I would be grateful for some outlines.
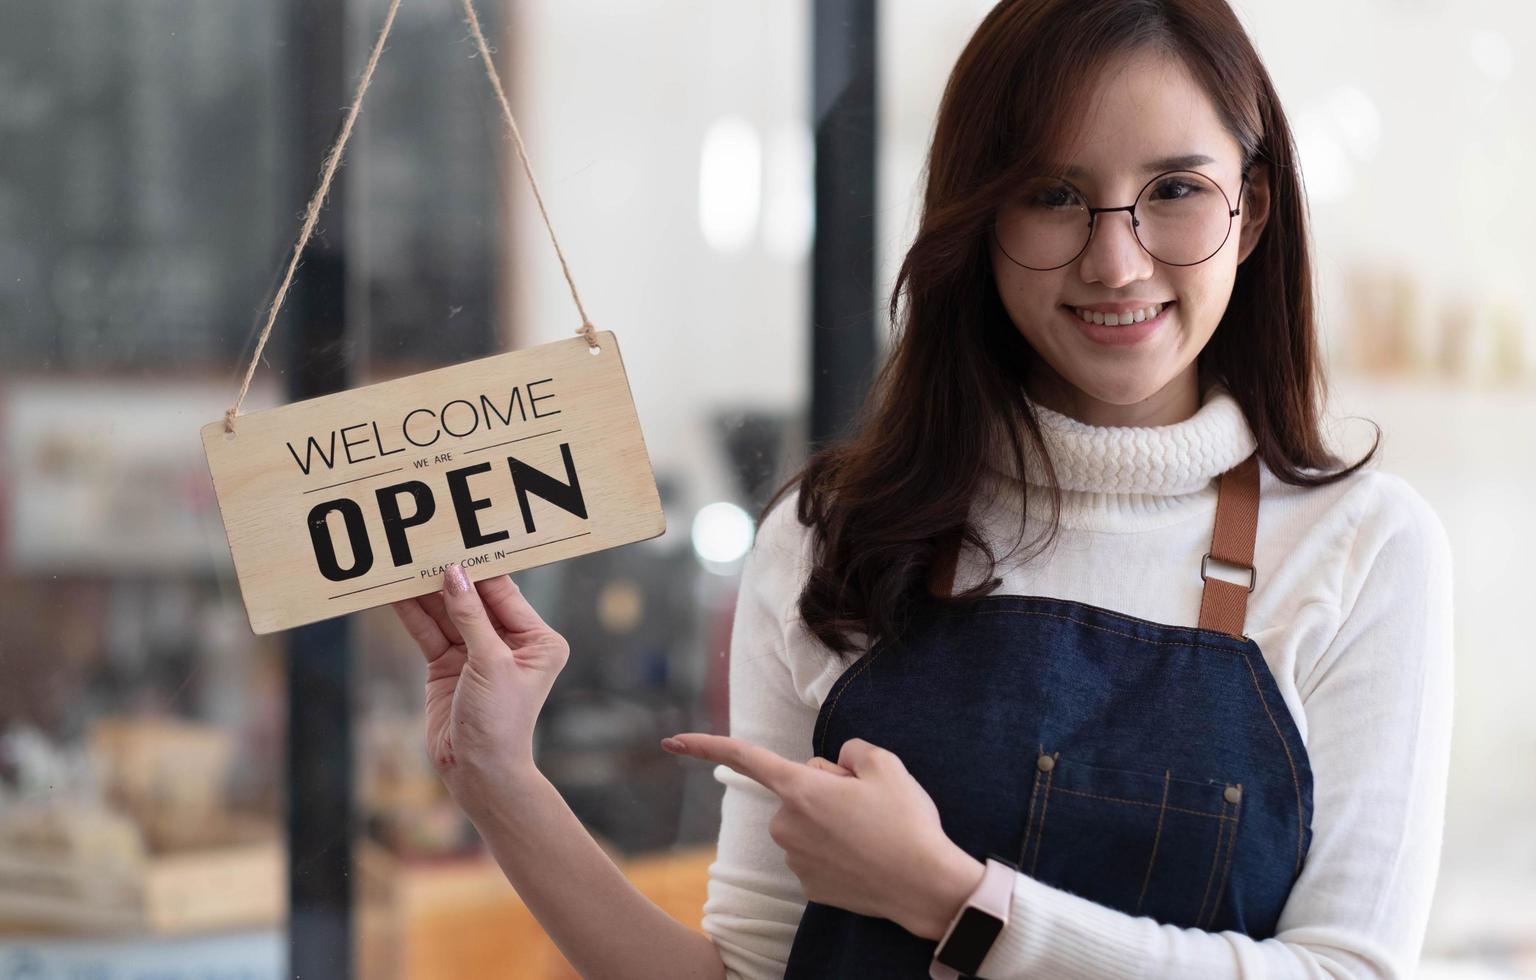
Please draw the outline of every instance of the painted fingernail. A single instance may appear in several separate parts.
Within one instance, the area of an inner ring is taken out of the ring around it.
[[[662,739],[661,743],[664,749],[671,752],[681,752],[686,751],[686,745],[681,741],[674,738],[668,737]]]
[[[461,595],[467,593],[470,588],[470,583],[462,566],[457,563],[452,563],[445,566],[444,574],[446,591],[454,595]]]

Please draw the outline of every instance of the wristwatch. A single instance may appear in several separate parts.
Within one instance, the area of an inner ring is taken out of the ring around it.
[[[994,855],[988,855],[983,879],[954,918],[938,944],[930,969],[931,980],[956,980],[963,975],[973,975],[980,967],[996,938],[1007,924],[1017,866]]]

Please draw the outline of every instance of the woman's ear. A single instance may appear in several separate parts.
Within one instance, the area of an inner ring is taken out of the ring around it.
[[[1257,244],[1269,216],[1270,202],[1270,189],[1269,170],[1267,165],[1255,162],[1252,167],[1245,188],[1239,218],[1241,222],[1238,263],[1245,261]]]

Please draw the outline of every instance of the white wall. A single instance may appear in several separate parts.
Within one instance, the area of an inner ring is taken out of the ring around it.
[[[589,315],[598,328],[616,331],[656,472],[684,469],[693,507],[726,492],[705,417],[718,406],[759,406],[793,411],[808,398],[806,227],[799,248],[778,244],[809,205],[808,28],[804,4],[768,1],[723,3],[706,0],[543,0],[512,5],[504,66],[512,81],[519,120],[536,176]],[[581,322],[514,154],[506,185],[516,215],[511,318],[519,346],[569,337]],[[723,251],[707,243],[701,223],[701,153],[710,128],[725,117],[736,117],[758,134],[763,161],[760,180],[750,180],[750,167],[725,164],[714,173],[716,219],[732,224],[732,208],[747,240],[738,251]],[[763,202],[754,219],[749,199],[755,190]]]

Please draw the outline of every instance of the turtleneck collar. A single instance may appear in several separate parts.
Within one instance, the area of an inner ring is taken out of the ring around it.
[[[1062,521],[1064,525],[1099,530],[1140,530],[1176,522],[1215,505],[1215,479],[1253,453],[1257,442],[1238,403],[1226,387],[1216,382],[1206,389],[1199,409],[1189,419],[1163,426],[1096,426],[1083,423],[1031,400],[1063,494]],[[1049,501],[1043,467],[1026,436],[1025,447],[1030,519],[1049,518]],[[1017,491],[1017,477],[1011,454],[1004,452],[995,455],[992,470],[1001,480],[1005,498],[1010,482]]]

